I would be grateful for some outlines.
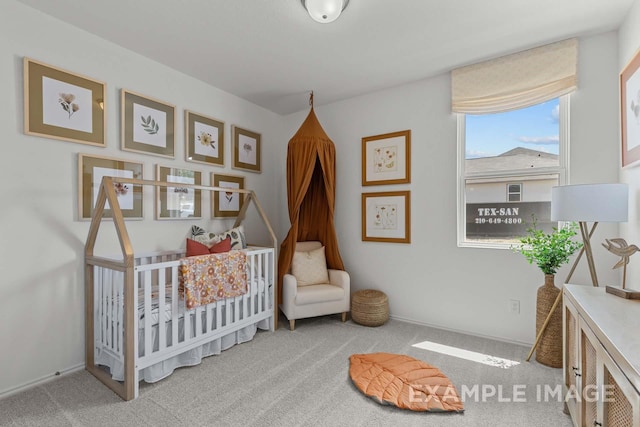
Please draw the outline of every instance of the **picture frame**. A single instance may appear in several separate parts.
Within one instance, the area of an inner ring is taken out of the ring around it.
[[[621,131],[621,141],[622,143],[621,158],[622,168],[637,163],[640,159],[640,73],[638,70],[640,67],[640,49],[624,68],[620,74],[620,85]]]
[[[103,175],[110,176],[143,179],[143,164],[128,160],[78,153],[78,214],[80,219],[91,220]],[[125,219],[143,219],[143,191],[141,185],[125,185],[116,187],[116,193],[120,199],[120,208]],[[113,217],[107,201],[103,215],[103,219]]]
[[[411,147],[411,129],[401,131],[366,137],[362,138],[362,185],[366,186],[410,183]]]
[[[185,110],[185,131],[186,161],[195,162],[216,166],[224,166],[225,141],[224,140],[224,122],[211,117],[199,114],[189,110]]]
[[[253,172],[261,173],[261,134],[235,126],[232,126],[232,147],[233,157],[232,168],[245,170]]]
[[[410,243],[410,191],[394,191],[390,192],[384,192],[362,193],[362,241],[397,243]]]
[[[105,112],[106,98],[106,83],[37,61],[25,56],[23,60],[24,88],[24,134],[97,146],[106,148],[106,116]]]
[[[202,190],[177,186],[173,187],[155,187],[155,216],[157,220],[196,219],[202,218]],[[172,182],[196,185],[202,185],[202,173],[199,171],[165,166],[158,164],[156,167],[156,180],[164,182]]]
[[[121,93],[121,150],[155,155],[174,159],[175,155],[175,106],[122,88]]]
[[[212,218],[225,218],[238,216],[244,200],[244,194],[238,193],[216,192],[211,192],[212,214]],[[235,188],[244,189],[245,181],[245,177],[236,175],[218,174],[212,172],[211,177],[212,187]]]

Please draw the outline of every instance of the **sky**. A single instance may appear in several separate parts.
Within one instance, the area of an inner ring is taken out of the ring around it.
[[[559,153],[559,98],[526,108],[502,113],[483,115],[466,115],[466,159],[496,156],[517,147],[520,147],[557,154]]]

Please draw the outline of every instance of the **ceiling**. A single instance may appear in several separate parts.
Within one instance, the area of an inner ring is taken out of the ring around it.
[[[314,90],[316,106],[426,78],[466,64],[583,34],[592,34],[617,28],[635,0],[351,0],[340,18],[331,24],[319,24],[311,19],[299,0],[18,0],[20,2],[279,114],[287,114],[308,108],[308,93]]]

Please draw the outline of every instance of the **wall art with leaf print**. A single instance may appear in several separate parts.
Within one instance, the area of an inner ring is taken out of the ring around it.
[[[25,57],[23,61],[24,67],[24,122],[26,134],[87,144],[106,147],[106,128],[104,108],[106,84],[97,80],[75,74]]]
[[[121,93],[122,133],[122,149],[126,151],[139,152],[173,158],[175,153],[175,107],[170,104],[122,89]]]

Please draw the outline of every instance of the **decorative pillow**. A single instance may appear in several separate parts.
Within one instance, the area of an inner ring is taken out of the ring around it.
[[[231,249],[231,239],[229,238],[217,243],[210,247],[206,245],[191,239],[187,238],[186,249],[186,257],[189,257],[203,255],[207,255],[215,253],[220,253],[229,252]]]
[[[299,286],[303,286],[326,283],[329,283],[328,273],[325,254],[325,248],[324,246],[308,252],[294,252],[291,267],[291,272],[296,278]]]
[[[245,249],[247,246],[243,227],[242,225],[227,231],[220,233],[207,232],[200,227],[193,225],[191,231],[192,239],[205,245],[210,246],[223,240],[230,236],[231,242],[231,249]]]

